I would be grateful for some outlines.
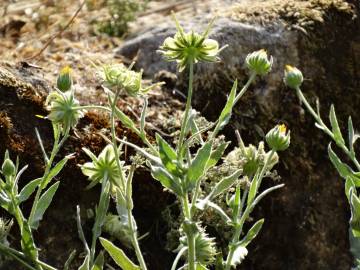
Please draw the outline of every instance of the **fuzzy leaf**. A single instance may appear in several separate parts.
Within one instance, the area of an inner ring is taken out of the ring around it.
[[[104,262],[104,255],[102,250],[97,257],[91,270],[103,270]]]
[[[355,185],[352,179],[353,178],[349,176],[346,178],[345,187],[345,193],[350,204],[350,192],[352,188],[355,188]]]
[[[216,184],[209,195],[210,198],[213,198],[219,195],[230,188],[237,180],[239,176],[240,176],[242,171],[240,170],[237,171],[231,175],[224,178]]]
[[[222,111],[218,120],[218,124],[216,128],[216,130],[221,130],[229,121],[231,117],[232,110],[236,96],[237,86],[237,80],[235,80],[226,104]]]
[[[354,142],[355,134],[354,130],[351,116],[349,116],[348,121],[348,138],[349,148],[352,155],[354,155]]]
[[[46,179],[43,184],[43,188],[45,188],[52,179],[57,176],[66,164],[69,159],[69,156],[66,156],[53,167],[50,171],[46,178]]]
[[[84,260],[83,264],[77,269],[79,270],[89,270],[90,266],[89,265],[89,255],[87,255]]]
[[[117,247],[109,241],[103,238],[100,238],[100,241],[105,250],[106,250],[115,262],[121,269],[126,270],[140,270],[140,267],[134,264],[126,255],[121,249]]]
[[[252,205],[251,204],[255,198],[258,188],[258,182],[257,180],[259,176],[260,171],[258,170],[253,178],[253,179],[250,186],[247,200],[247,204],[250,205]]]
[[[350,197],[351,213],[350,224],[352,231],[353,235],[357,238],[360,237],[360,199],[357,197],[356,192],[354,188],[351,188],[350,191]]]
[[[135,124],[126,114],[125,114],[119,109],[116,106],[115,113],[116,117],[119,119],[124,126],[132,130],[136,133],[138,134],[140,132],[136,129]]]
[[[25,220],[21,229],[21,246],[22,250],[26,256],[33,259],[33,260],[38,258],[38,251],[34,243],[34,242],[31,230],[28,222]]]
[[[179,175],[179,173],[177,169],[176,163],[175,163],[177,159],[177,155],[174,149],[158,134],[156,134],[156,140],[159,148],[159,152],[160,158],[163,164],[168,171],[172,174]]]
[[[42,179],[41,178],[37,178],[37,179],[31,181],[23,187],[23,188],[18,196],[19,203],[21,203],[27,200],[35,190],[36,188],[40,183]]]
[[[212,167],[216,165],[217,163],[221,158],[222,157],[225,150],[228,146],[231,143],[229,142],[223,142],[225,143],[221,143],[215,150],[211,151],[211,154],[209,159],[206,165],[206,170],[207,170]]]
[[[96,218],[92,229],[93,237],[94,237],[98,238],[101,234],[102,228],[109,205],[110,199],[109,191],[110,189],[110,185],[109,181],[103,181],[102,185],[103,185],[98,207],[96,209]]]
[[[245,247],[241,245],[237,245],[235,248],[235,250],[233,256],[231,260],[231,265],[235,267],[237,265],[241,263],[243,259],[247,256],[248,252],[248,251]]]
[[[342,178],[346,179],[347,177],[348,176],[353,174],[352,170],[351,169],[348,165],[344,164],[331,148],[331,142],[328,147],[328,154],[330,159],[332,163],[335,167]]]
[[[351,229],[349,229],[349,237],[350,247],[350,251],[352,254],[355,260],[360,260],[360,238],[354,237],[354,236]]]
[[[330,113],[329,117],[332,128],[332,131],[334,135],[334,139],[335,141],[338,145],[345,144],[345,142],[341,133],[341,132],[337,119],[333,103],[330,108]]]
[[[151,166],[151,173],[154,178],[159,181],[162,185],[170,190],[176,194],[180,196],[182,194],[181,189],[180,183],[164,169],[162,167],[158,166]]]
[[[211,150],[212,146],[212,142],[207,142],[199,149],[195,157],[192,161],[188,170],[187,179],[189,184],[190,184],[189,188],[191,189],[195,185],[198,180],[205,172],[207,163],[210,157]]]
[[[37,209],[36,207],[35,213],[31,220],[29,220],[29,224],[32,229],[37,229],[39,225],[39,221],[42,219],[45,212],[49,206],[53,199],[53,197],[57,190],[60,182],[58,181],[51,186],[40,198],[38,202]]]
[[[264,219],[260,219],[254,224],[248,232],[246,236],[241,240],[240,244],[245,247],[255,238],[260,231],[264,222]]]

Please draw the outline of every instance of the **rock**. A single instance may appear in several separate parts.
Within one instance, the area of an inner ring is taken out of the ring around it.
[[[284,65],[289,63],[301,69],[305,77],[303,90],[313,103],[316,95],[320,98],[323,115],[327,115],[330,103],[334,103],[340,119],[340,124],[345,133],[347,114],[357,118],[355,126],[360,127],[360,110],[357,105],[360,101],[360,34],[359,1],[330,0],[288,1],[275,0],[255,1],[248,0],[219,11],[220,17],[215,24],[210,37],[218,40],[221,45],[228,44],[228,48],[221,53],[222,62],[213,64],[201,64],[196,66],[194,101],[193,105],[207,118],[215,120],[225,101],[233,80],[237,77],[241,83],[245,83],[247,77],[244,65],[245,54],[264,47],[275,58],[272,72],[264,78],[259,78],[237,106],[230,125],[224,132],[230,138],[234,138],[233,129],[239,129],[248,144],[262,139],[265,132],[278,122],[285,122],[292,130],[292,144],[290,149],[281,156],[282,164],[278,169],[286,186],[283,190],[269,197],[256,211],[255,218],[265,216],[266,223],[260,236],[254,244],[244,265],[245,269],[299,269],[350,269],[352,260],[349,252],[348,233],[349,208],[343,190],[343,183],[328,159],[326,149],[329,139],[314,127],[313,120],[309,114],[303,110],[293,91],[284,87],[282,80]],[[137,61],[136,67],[144,69],[145,74],[152,76],[163,69],[176,73],[175,64],[163,61],[155,51],[167,36],[172,36],[175,31],[167,21],[163,25],[153,26],[123,44],[116,53]],[[179,18],[186,30],[193,26],[199,31],[204,28],[209,19],[204,13],[194,18]],[[185,92],[187,73],[178,74],[177,87]]]

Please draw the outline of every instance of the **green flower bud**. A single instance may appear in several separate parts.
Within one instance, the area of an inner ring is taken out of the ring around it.
[[[47,107],[50,112],[47,118],[51,120],[54,124],[55,123],[61,124],[63,131],[68,130],[71,128],[75,127],[79,119],[84,116],[83,110],[77,109],[80,105],[79,101],[75,99],[73,91],[68,91],[63,93],[59,91],[55,92],[51,92],[48,97],[46,101]]]
[[[273,60],[272,56],[271,55],[269,59],[267,53],[264,49],[262,49],[248,54],[245,60],[246,65],[248,69],[256,74],[261,76],[265,75],[271,71]]]
[[[94,187],[97,183],[101,183],[106,176],[109,179],[111,183],[116,185],[118,181],[116,180],[120,178],[120,172],[118,168],[113,147],[113,146],[109,144],[102,151],[97,158],[89,149],[83,148],[83,150],[92,160],[92,162],[89,162],[82,165],[81,168],[83,174],[89,177],[89,180],[93,182],[87,187],[89,188]]]
[[[16,169],[14,164],[11,159],[7,158],[6,158],[3,163],[2,166],[2,171],[3,175],[7,177],[14,176],[16,172]]]
[[[136,72],[127,68],[121,64],[114,64],[112,65],[104,65],[100,72],[100,76],[103,80],[105,82],[105,86],[114,91],[114,90],[119,89],[125,92],[127,95],[137,97],[135,96],[140,96],[145,94],[156,86],[163,84],[161,83],[155,84],[150,86],[146,88],[142,86],[142,72]]]
[[[69,66],[66,66],[62,69],[61,69],[60,73],[57,79],[57,87],[60,91],[64,92],[68,91],[71,87],[72,86],[71,69]]]
[[[289,66],[291,65],[287,65],[285,66],[284,77],[284,83],[289,87],[295,89],[301,86],[301,85],[303,81],[303,76],[301,71],[295,67]]]
[[[215,62],[219,60],[218,56],[220,51],[225,47],[219,49],[219,45],[217,41],[207,38],[212,25],[214,20],[211,21],[206,29],[203,34],[199,34],[193,31],[186,33],[184,31],[174,15],[173,16],[177,29],[177,33],[172,37],[167,37],[160,48],[159,52],[162,53],[167,61],[176,61],[178,64],[178,68],[180,72],[184,70],[190,63],[196,63],[200,61],[209,62]]]
[[[287,127],[283,124],[279,125],[278,125],[269,131],[266,135],[266,141],[270,148],[275,151],[281,151],[285,150],[289,147],[290,143],[290,131],[287,132]]]

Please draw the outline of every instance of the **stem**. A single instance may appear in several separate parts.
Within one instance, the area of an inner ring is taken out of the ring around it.
[[[251,73],[251,74],[248,80],[241,90],[236,97],[234,101],[234,106],[244,94],[247,90],[250,85],[251,85],[254,80],[256,76],[256,73]]]
[[[129,207],[127,207],[127,211],[129,223],[129,225],[131,236],[132,243],[135,250],[136,255],[140,265],[140,268],[143,270],[147,270],[147,269],[138,241],[137,236],[136,229],[134,226],[135,221],[133,217],[131,208]]]
[[[178,253],[172,265],[171,270],[176,270],[177,265],[181,257],[187,249],[186,247],[183,247]]]
[[[193,233],[187,231],[186,234],[187,238],[188,250],[188,270],[195,270],[196,253],[195,246],[195,237]],[[190,208],[189,206],[188,195],[186,194],[183,199],[184,215],[188,222],[192,223],[192,218]]]
[[[120,160],[118,150],[116,139],[115,122],[115,117],[116,103],[120,92],[119,89],[118,89],[115,94],[115,96],[112,103],[111,104],[111,113],[110,117],[111,125],[112,145],[114,150],[116,162],[120,172],[120,183],[117,184],[121,187],[119,192],[123,192],[125,189],[125,178],[124,174]]]
[[[181,128],[178,146],[177,149],[178,155],[181,151],[181,150],[184,140],[185,135],[186,127],[188,123],[189,113],[191,108],[191,104],[193,88],[193,77],[194,73],[193,68],[193,61],[190,61],[189,66],[189,81],[188,90],[187,99],[184,116],[182,123]]]
[[[335,141],[334,136],[330,129],[326,126],[324,122],[322,121],[321,116],[316,113],[307,100],[299,87],[296,87],[296,92],[299,98],[304,104],[305,106],[316,121],[323,129],[325,133],[331,137],[331,139]],[[352,155],[351,151],[347,148],[345,144],[338,144],[338,145],[343,151],[351,160],[358,170],[360,170],[360,164],[356,158]]]

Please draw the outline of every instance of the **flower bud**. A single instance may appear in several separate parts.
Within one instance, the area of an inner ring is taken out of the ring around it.
[[[277,151],[281,151],[285,150],[289,147],[290,143],[290,131],[287,132],[287,127],[283,124],[276,126],[272,129],[266,134],[266,141],[268,145],[272,150]]]
[[[50,111],[49,115],[46,117],[54,123],[61,124],[63,130],[67,130],[71,128],[75,127],[79,119],[84,116],[83,110],[77,109],[80,105],[79,101],[75,99],[73,91],[67,91],[63,93],[59,91],[57,92],[51,92],[47,98],[46,102],[48,110]]]
[[[273,63],[273,59],[271,55],[269,59],[267,53],[264,49],[262,49],[249,54],[248,54],[245,60],[246,65],[248,69],[256,74],[261,76],[265,75],[270,72]]]
[[[191,63],[196,63],[200,61],[209,62],[215,62],[219,60],[218,54],[223,48],[219,49],[219,45],[217,41],[212,39],[208,39],[208,35],[212,25],[213,19],[209,24],[206,30],[201,34],[192,31],[187,33],[185,33],[183,29],[180,25],[175,16],[173,16],[174,20],[176,24],[177,32],[173,37],[167,37],[160,48],[159,52],[162,53],[167,61],[177,61],[180,73],[187,66]]]
[[[8,177],[11,176],[15,175],[15,171],[16,169],[14,164],[11,159],[7,158],[6,158],[3,163],[2,166],[2,171],[3,175]]]
[[[64,92],[68,91],[71,87],[72,86],[71,69],[69,66],[65,66],[65,67],[61,69],[60,73],[57,79],[57,87],[60,91]]]
[[[295,89],[301,86],[301,85],[303,81],[303,76],[301,71],[295,67],[289,66],[291,65],[287,65],[285,66],[284,77],[284,83],[289,87]]]

